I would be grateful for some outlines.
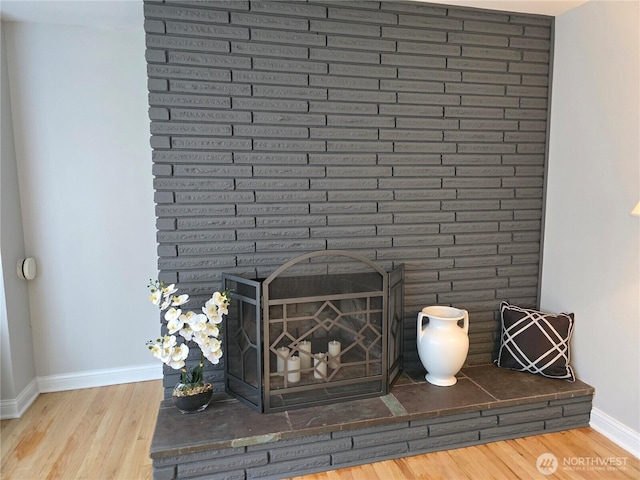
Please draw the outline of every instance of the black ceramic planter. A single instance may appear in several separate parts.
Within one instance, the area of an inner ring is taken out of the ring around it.
[[[209,383],[197,385],[178,383],[174,389],[172,395],[173,402],[177,409],[183,413],[194,413],[202,411],[206,409],[211,400],[213,393],[213,387]]]

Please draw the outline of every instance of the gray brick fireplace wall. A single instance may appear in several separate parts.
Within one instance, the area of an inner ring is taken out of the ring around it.
[[[160,279],[177,284],[197,300],[220,287],[222,272],[261,279],[296,255],[322,249],[356,250],[389,270],[397,264],[405,264],[406,359],[415,362],[415,318],[418,310],[430,304],[447,304],[470,310],[470,364],[490,363],[498,345],[498,304],[504,300],[530,307],[536,306],[538,292],[553,18],[460,8],[414,2],[376,1],[255,1],[233,0],[164,2],[145,0],[144,9]]]

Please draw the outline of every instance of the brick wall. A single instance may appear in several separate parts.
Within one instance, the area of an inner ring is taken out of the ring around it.
[[[223,271],[253,278],[264,277],[295,255],[322,249],[354,249],[387,269],[404,262],[407,359],[415,359],[415,315],[422,306],[448,303],[470,311],[470,364],[490,363],[498,336],[498,305],[503,299],[529,307],[537,304],[543,199],[552,18],[456,8],[415,2],[325,1],[183,1],[176,3],[145,0],[145,28],[160,276],[195,296],[218,289]]]

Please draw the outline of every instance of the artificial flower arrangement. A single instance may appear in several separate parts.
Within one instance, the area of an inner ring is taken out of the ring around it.
[[[202,308],[202,313],[197,313],[193,311],[182,311],[180,307],[189,301],[189,295],[185,294],[179,295],[175,284],[166,285],[164,281],[150,280],[149,287],[151,294],[149,298],[152,303],[159,306],[161,311],[166,311],[164,318],[167,322],[168,333],[162,338],[146,343],[154,356],[172,368],[181,371],[181,386],[178,391],[174,390],[174,395],[191,395],[202,392],[205,388],[211,389],[210,385],[206,386],[203,379],[203,368],[205,357],[213,364],[218,364],[222,355],[222,343],[220,339],[220,325],[224,315],[228,314],[228,308],[230,301],[230,295],[227,291],[213,293],[211,297]],[[186,362],[190,349],[186,342],[193,342],[199,347],[201,354],[199,364],[189,371],[186,366]],[[176,335],[176,332],[185,340],[179,344]]]

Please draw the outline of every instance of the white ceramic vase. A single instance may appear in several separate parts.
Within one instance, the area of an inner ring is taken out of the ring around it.
[[[439,386],[451,386],[457,382],[455,375],[460,371],[467,357],[469,347],[468,330],[469,324],[468,311],[446,306],[427,306],[418,313],[417,322],[417,347],[420,359],[427,372],[425,378],[429,383]],[[423,320],[427,317],[428,321],[424,326]],[[463,325],[458,325],[461,320]]]

